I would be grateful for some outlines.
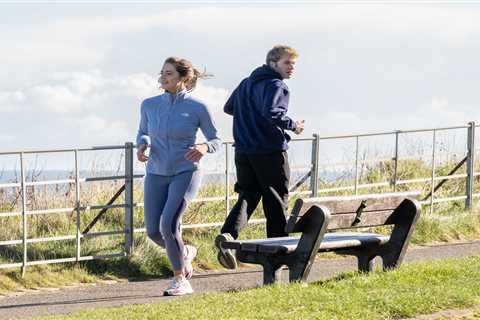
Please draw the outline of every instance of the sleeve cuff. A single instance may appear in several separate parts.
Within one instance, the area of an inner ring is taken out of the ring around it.
[[[142,135],[137,141],[137,145],[139,145],[144,144],[149,145],[151,144],[151,140],[149,136],[146,135]]]

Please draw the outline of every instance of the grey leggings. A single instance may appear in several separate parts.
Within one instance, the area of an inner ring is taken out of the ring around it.
[[[144,185],[144,218],[148,237],[156,243],[166,249],[169,260],[172,266],[173,270],[183,270],[184,264],[184,245],[182,240],[180,227],[182,215],[186,208],[188,202],[194,198],[200,186],[201,178],[200,170],[184,172],[173,176],[165,176],[152,174],[148,173],[145,178]]]

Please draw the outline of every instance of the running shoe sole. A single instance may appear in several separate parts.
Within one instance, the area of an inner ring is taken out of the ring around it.
[[[233,240],[233,238],[229,237],[224,234],[219,234],[215,239],[215,245],[219,251],[217,255],[217,258],[220,264],[224,267],[228,269],[236,269],[237,267],[237,263],[235,255],[233,254],[233,250],[229,249],[225,249],[222,247],[222,243],[226,241]]]

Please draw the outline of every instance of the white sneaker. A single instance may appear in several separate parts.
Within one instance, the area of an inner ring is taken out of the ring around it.
[[[184,274],[187,279],[191,278],[193,274],[193,269],[192,262],[195,257],[196,257],[197,253],[197,248],[193,246],[189,245],[185,245],[184,248]]]
[[[164,296],[179,296],[193,293],[193,290],[189,282],[186,278],[182,276],[177,276],[179,277],[174,277],[169,286],[164,292]]]

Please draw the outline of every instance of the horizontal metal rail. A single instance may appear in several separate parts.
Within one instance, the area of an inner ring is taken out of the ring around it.
[[[26,239],[27,243],[38,243],[54,241],[61,241],[76,240],[76,235],[65,235],[63,236],[46,237],[40,238],[32,238]],[[80,238],[90,238],[107,236],[118,235],[123,235],[125,231],[121,230],[116,230],[112,231],[93,232],[86,234],[80,234]],[[18,239],[16,240],[10,240],[0,241],[0,246],[18,245],[23,243],[23,241]]]
[[[25,183],[26,186],[55,185],[62,184],[74,184],[76,179],[61,179],[59,180],[48,180],[28,182]],[[84,178],[79,178],[79,182],[88,182],[107,181],[124,180],[126,176],[122,175],[117,175],[113,176],[92,177]],[[17,188],[21,187],[21,183],[7,183],[3,184],[0,184],[0,188]],[[135,178],[141,178],[145,175],[136,175]]]
[[[74,149],[70,148],[60,149],[36,149],[21,151],[14,151],[0,152],[0,156],[3,155],[19,155],[20,153],[27,154],[31,154],[54,153],[63,153],[79,151],[79,152],[92,151],[114,150],[118,150],[123,149],[126,147],[123,145],[115,145],[113,146],[103,146],[88,148],[82,148]]]
[[[4,213],[0,213],[0,218],[10,217],[21,216],[22,214],[22,212],[2,212]]]
[[[420,204],[425,205],[430,205],[431,202],[435,203],[433,204],[447,202],[453,201],[464,200],[468,197],[466,196],[454,196],[454,197],[436,198],[432,201],[429,200],[419,201]]]
[[[325,167],[351,166],[355,164],[350,161],[344,161],[340,162],[334,161],[336,162],[320,162],[319,165]],[[365,159],[361,159],[361,164],[378,163],[383,161],[387,162],[388,161],[395,161],[395,159],[390,157],[386,158],[381,158]],[[422,160],[422,156],[403,156],[402,155],[401,160]],[[441,156],[451,155],[451,153],[437,153],[436,157],[439,158],[439,154]],[[426,158],[427,156],[428,155],[423,156]]]
[[[187,229],[206,228],[218,227],[223,226],[224,222],[213,222],[211,223],[201,223],[195,224],[181,225],[181,229]],[[259,219],[250,219],[247,224],[261,224],[266,222],[266,219],[263,218]],[[134,231],[136,233],[144,233],[146,232],[146,228],[135,228]]]
[[[26,215],[35,216],[33,215],[53,214],[51,213],[60,214],[71,213],[78,209],[71,207],[69,208],[59,208],[53,209],[35,210],[31,210],[25,211]],[[79,210],[84,211],[89,211],[101,209],[121,208],[125,208],[128,204],[113,204],[111,205],[93,205],[83,206],[79,207]],[[0,213],[0,217],[7,217],[20,216],[23,212],[3,212],[5,213]]]
[[[402,130],[390,131],[380,132],[376,132],[360,134],[343,135],[325,136],[319,136],[319,140],[341,139],[346,138],[363,137],[367,137],[385,135],[403,134],[410,133],[428,132],[439,131],[449,130],[456,129],[465,129],[470,126],[453,126],[451,127],[446,127],[434,128],[424,129]]]
[[[0,188],[17,188],[21,186],[21,183],[3,183],[5,184],[0,184]]]
[[[47,260],[29,261],[24,265],[29,266],[51,264],[60,263],[77,262],[77,258],[73,257],[74,258],[69,258],[51,259]],[[118,257],[125,257],[127,253],[122,252],[116,253],[101,255],[81,256],[78,260],[80,261],[84,261],[97,260],[113,258]],[[0,265],[0,269],[13,268],[22,267],[23,263],[11,263],[9,264],[4,264]]]

